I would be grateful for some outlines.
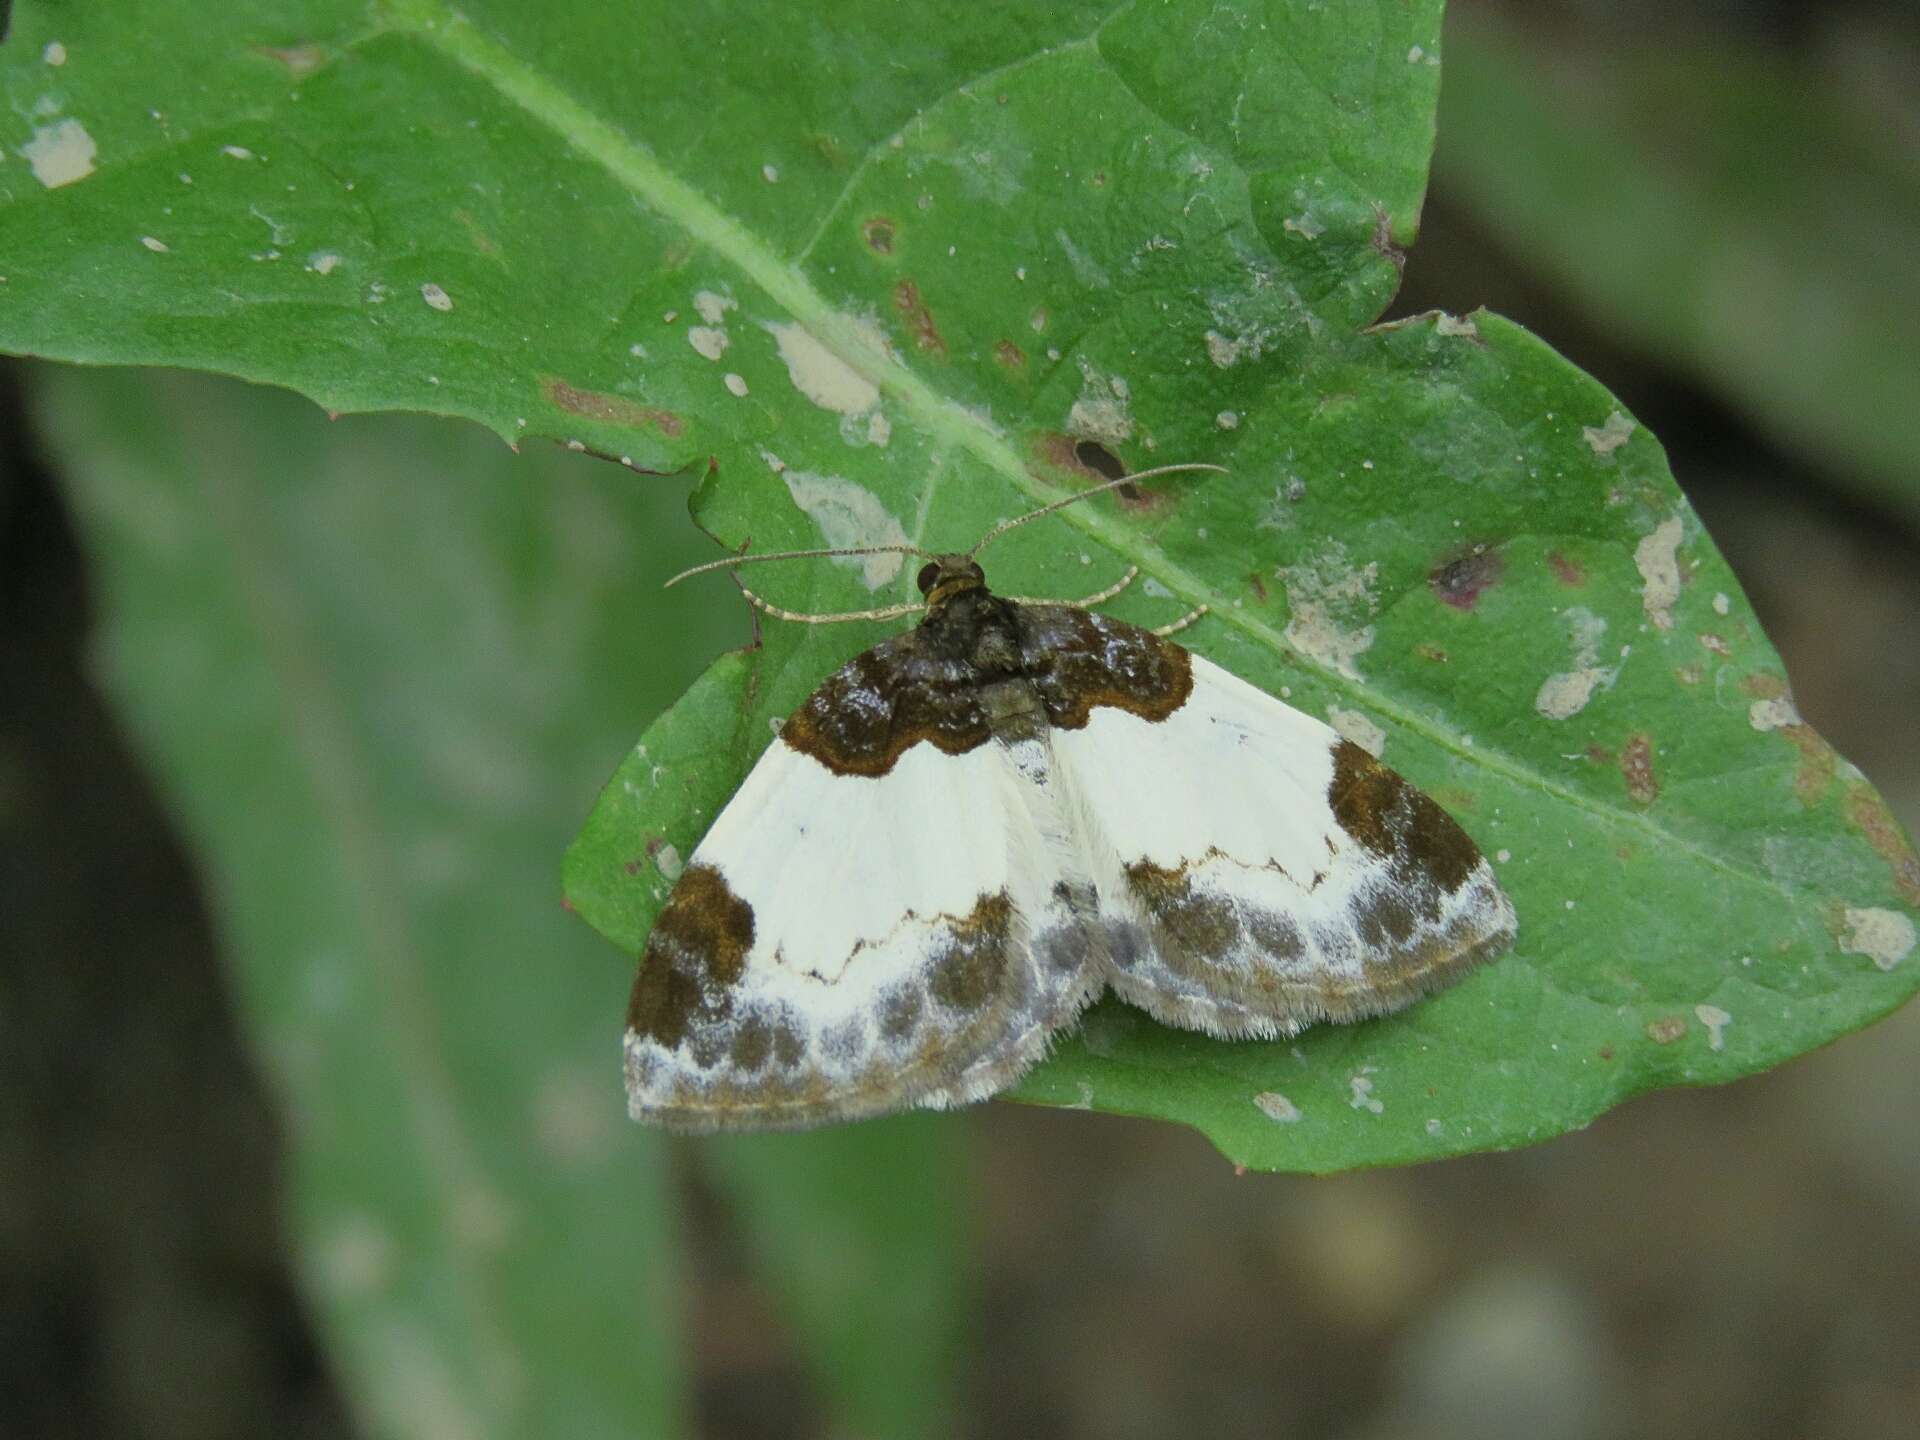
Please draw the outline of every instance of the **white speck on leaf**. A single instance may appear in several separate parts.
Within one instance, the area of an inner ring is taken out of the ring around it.
[[[654,853],[654,861],[662,876],[670,882],[678,881],[683,871],[684,864],[681,856],[676,847],[669,843],[662,843]]]
[[[1865,955],[1881,971],[1892,971],[1914,950],[1917,936],[1914,922],[1906,915],[1880,907],[1846,908],[1844,915],[1847,931],[1840,942],[1843,953]]]
[[[879,404],[879,388],[827,348],[804,327],[796,323],[774,323],[765,327],[775,338],[781,358],[795,387],[814,405],[847,416],[863,415]]]
[[[885,414],[877,410],[867,418],[867,443],[883,449],[889,444],[891,436],[891,422]]]
[[[696,293],[693,303],[696,310],[709,325],[718,325],[722,323],[727,312],[736,307],[736,303],[732,298],[710,290],[702,290]]]
[[[37,128],[32,139],[19,147],[19,154],[29,162],[35,179],[48,189],[57,188],[81,180],[93,172],[97,145],[80,121],[68,118],[51,125]]]
[[[801,471],[782,466],[779,470],[795,503],[814,520],[827,547],[844,548],[910,543],[901,524],[870,491],[844,478]],[[898,576],[905,560],[899,553],[837,558],[834,563],[860,570],[868,591],[875,591]]]
[[[1129,410],[1126,385],[1104,375],[1082,357],[1080,363],[1083,379],[1081,394],[1070,408],[1065,427],[1074,436],[1111,445],[1123,443],[1133,435],[1134,423]]]
[[[442,287],[435,283],[426,282],[419,289],[423,300],[431,308],[442,313],[450,312],[454,307],[454,301]]]
[[[1378,759],[1383,755],[1387,737],[1381,727],[1360,711],[1331,706],[1328,711],[1328,720],[1336,732]]]
[[[1755,731],[1769,732],[1801,723],[1801,718],[1791,698],[1783,696],[1756,700],[1749,707],[1749,723]]]
[[[1709,1049],[1716,1052],[1725,1050],[1725,1029],[1732,1023],[1733,1017],[1725,1009],[1709,1004],[1695,1005],[1694,1014],[1707,1029]]]
[[[68,58],[68,53],[64,44],[58,41],[49,41],[42,51],[42,57],[45,64],[54,67],[64,66]]]
[[[225,156],[239,160],[249,160],[254,158],[254,153],[249,149],[242,146],[229,144],[222,147],[221,152]]]
[[[1358,1110],[1363,1109],[1375,1115],[1383,1114],[1385,1103],[1373,1095],[1373,1081],[1364,1070],[1350,1077],[1350,1107]]]
[[[696,326],[686,331],[689,344],[702,356],[710,361],[717,361],[729,346],[730,338],[725,328]]]
[[[1681,582],[1677,558],[1677,549],[1683,536],[1684,526],[1680,516],[1672,516],[1641,540],[1635,551],[1636,565],[1643,579],[1642,600],[1647,617],[1656,629],[1671,630],[1674,624],[1673,607],[1679,598]]]
[[[1076,244],[1064,228],[1056,229],[1055,237],[1068,259],[1076,277],[1083,286],[1090,289],[1104,289],[1110,285],[1110,277],[1106,271],[1095,259]]]
[[[1241,419],[1236,412],[1229,410],[1222,410],[1216,417],[1216,424],[1223,430],[1232,430],[1238,427]]]
[[[1714,594],[1712,605],[1716,614],[1724,616],[1730,614],[1731,604],[1729,596],[1723,592]]]
[[[305,269],[322,276],[330,275],[340,263],[342,258],[339,254],[329,251],[317,251],[308,256]]]
[[[749,392],[748,382],[742,376],[734,372],[727,372],[723,378],[723,382],[728,390],[737,397],[744,398]]]
[[[1284,1095],[1277,1092],[1268,1091],[1253,1096],[1253,1102],[1269,1119],[1282,1124],[1296,1124],[1302,1117],[1302,1113],[1296,1105]]]
[[[765,181],[770,184],[778,182],[779,174],[778,168],[771,164],[764,164],[761,172]]]
[[[1567,719],[1583,710],[1597,690],[1611,687],[1619,674],[1620,666],[1603,667],[1597,664],[1600,643],[1607,629],[1605,620],[1581,607],[1571,607],[1566,612],[1574,650],[1572,670],[1549,675],[1535,696],[1534,709],[1545,718],[1558,721]]]
[[[1583,437],[1594,453],[1601,456],[1608,455],[1625,444],[1636,428],[1635,422],[1620,411],[1613,411],[1599,427],[1586,426],[1582,430]]]
[[[1316,239],[1325,232],[1325,225],[1315,220],[1309,215],[1303,214],[1299,217],[1283,217],[1283,229],[1287,232],[1297,234],[1309,241]]]
[[[1212,328],[1205,332],[1204,340],[1210,360],[1218,368],[1229,368],[1237,363],[1246,347],[1245,342],[1239,339],[1230,339]]]
[[[1495,857],[1497,862],[1503,864],[1508,863],[1512,860],[1512,855],[1510,850],[1503,848],[1497,852]]]
[[[1332,668],[1347,679],[1361,680],[1354,661],[1374,644],[1375,629],[1369,622],[1378,607],[1371,589],[1378,575],[1377,562],[1356,568],[1349,564],[1344,544],[1335,541],[1314,558],[1295,566],[1281,568],[1275,572],[1285,585],[1290,612],[1284,638],[1295,650]]]
[[[1437,312],[1434,327],[1436,335],[1448,337],[1477,338],[1479,334],[1476,323],[1469,317],[1457,317],[1445,312]]]
[[[151,252],[158,253],[167,253],[170,248],[166,243],[155,237],[149,235],[140,237],[140,243]]]

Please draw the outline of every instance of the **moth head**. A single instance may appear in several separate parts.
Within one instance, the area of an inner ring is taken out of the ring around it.
[[[922,567],[917,578],[917,584],[930,609],[943,604],[954,596],[968,590],[984,587],[984,573],[980,565],[967,554],[943,554],[935,557]]]

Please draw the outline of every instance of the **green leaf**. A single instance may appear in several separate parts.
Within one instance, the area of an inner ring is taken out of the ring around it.
[[[195,63],[131,86],[96,23],[59,82],[107,160],[86,181],[36,194],[10,169],[0,221],[1,343],[74,358],[195,362],[291,383],[334,407],[410,406],[473,416],[503,434],[566,437],[655,468],[711,461],[695,511],[722,543],[760,547],[901,536],[952,546],[1084,477],[1075,442],[1096,442],[1126,462],[1221,460],[1232,478],[1162,485],[1142,501],[1084,506],[1010,536],[992,557],[995,583],[1018,594],[1082,594],[1136,562],[1147,580],[1115,608],[1154,622],[1209,602],[1194,648],[1358,733],[1381,732],[1389,761],[1449,805],[1501,865],[1522,916],[1514,955],[1398,1020],[1263,1046],[1223,1046],[1102,1007],[1022,1094],[1194,1123],[1244,1163],[1306,1170],[1419,1158],[1545,1137],[1649,1086],[1742,1075],[1884,1013],[1911,993],[1917,966],[1893,954],[1919,896],[1911,851],[1872,793],[1787,708],[1777,661],[1647,437],[1598,388],[1511,325],[1433,317],[1373,332],[1416,224],[1438,82],[1438,4],[1136,4],[1127,8],[871,6],[831,22],[801,6],[675,7],[647,17],[647,83],[635,84],[631,18],[585,2],[540,8],[395,0],[375,10],[315,5],[297,25],[245,9],[208,53],[197,12],[161,7],[145,33]],[[724,662],[623,767],[567,864],[581,912],[631,949],[663,892],[662,843],[684,857],[780,717],[877,630],[770,627],[763,650]],[[881,562],[766,573],[768,597],[794,609],[873,605],[911,593],[904,570]],[[303,43],[315,69],[247,49]],[[281,263],[298,254],[340,254],[324,275]]]
[[[1736,404],[1760,428],[1914,517],[1920,513],[1920,340],[1913,326],[1884,321],[1920,309],[1920,274],[1907,259],[1920,208],[1911,87],[1886,82],[1898,41],[1864,34],[1787,53],[1680,33],[1651,44],[1644,28],[1592,26],[1573,44],[1479,18],[1452,34],[1437,174],[1496,236],[1538,267],[1620,341],[1656,353]]]
[[[676,1279],[665,1141],[624,1121],[615,1040],[625,981],[559,908],[546,858],[566,837],[579,787],[595,783],[596,754],[671,687],[622,620],[653,597],[632,553],[672,496],[649,497],[617,472],[519,463],[485,435],[421,423],[328,422],[298,398],[177,377],[47,371],[38,376],[39,414],[77,502],[107,621],[96,650],[98,671],[152,762],[206,869],[246,1028],[290,1118],[290,1221],[304,1286],[343,1380],[378,1433],[629,1435],[678,1432],[682,1404],[670,1299]]]
[[[966,1296],[957,1235],[966,1187],[954,1126],[936,1117],[913,1115],[814,1134],[713,1137],[704,1154],[747,1225],[756,1266],[783,1294],[787,1319],[837,1404],[843,1431],[850,1434],[901,1438],[951,1433],[947,1403],[955,1385]]]
[[[617,1043],[626,978],[555,902],[551,858],[634,718],[661,706],[734,620],[690,593],[657,590],[676,557],[648,541],[677,507],[678,494],[557,453],[518,463],[490,440],[415,421],[328,423],[308,405],[280,394],[169,377],[43,372],[37,409],[79,502],[108,617],[98,667],[188,825],[211,882],[246,1025],[291,1119],[291,1226],[306,1291],[343,1379],[378,1434],[676,1434],[683,1404],[669,1146],[624,1120]],[[871,1433],[905,1435],[945,1407],[959,1304],[956,1135],[926,1127],[864,1127],[828,1151],[718,1149],[712,1156],[770,1282],[789,1303],[832,1410]],[[869,1304],[836,1317],[833,1299],[859,1277],[876,1281]],[[886,1328],[888,1364],[855,1363],[873,1325]]]

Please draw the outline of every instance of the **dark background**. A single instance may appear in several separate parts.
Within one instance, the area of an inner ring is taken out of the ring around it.
[[[997,1105],[975,1113],[977,1280],[960,1433],[1140,1437],[1192,1433],[1354,1436],[1910,1436],[1920,1419],[1920,1019],[1913,1011],[1765,1077],[1714,1091],[1661,1093],[1535,1151],[1324,1180],[1235,1176],[1198,1137],[1164,1126]],[[278,1231],[276,1122],[231,1019],[213,933],[191,859],[85,670],[91,590],[70,517],[25,421],[32,366],[0,366],[0,1135],[0,1435],[29,1437],[344,1436],[355,1432],[296,1299]],[[1668,449],[1674,470],[1786,660],[1800,711],[1881,788],[1910,830],[1920,818],[1919,506],[1763,422],[1700,358],[1623,334],[1576,285],[1471,201],[1442,163],[1395,313],[1486,306],[1519,319],[1609,386]],[[724,1437],[811,1434],[823,1423],[789,1337],[696,1180],[698,1284],[688,1300],[702,1429]],[[1888,45],[1892,73],[1912,79],[1911,7],[1700,4],[1529,6],[1532,29],[1558,50],[1720,37],[1804,59],[1849,25]]]

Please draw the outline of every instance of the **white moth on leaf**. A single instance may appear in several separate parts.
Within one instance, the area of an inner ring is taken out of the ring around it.
[[[1286,1036],[1319,1021],[1350,1021],[1397,1011],[1506,949],[1516,929],[1513,909],[1474,843],[1436,803],[1332,729],[1165,638],[1087,609],[1125,585],[1076,603],[1039,603],[994,595],[975,556],[996,535],[1057,505],[996,528],[968,553],[930,555],[918,579],[925,602],[836,616],[799,616],[747,595],[769,613],[796,620],[879,619],[924,609],[920,624],[849,661],[795,711],[696,849],[650,933],[632,994],[624,1047],[631,1115],[687,1131],[803,1127],[917,1107],[959,1106],[1004,1090],[1044,1055],[1052,1037],[1108,988],[1162,1022],[1229,1038]],[[1177,466],[1111,481],[1071,500],[1171,470],[1214,467]],[[790,556],[740,556],[700,570]]]

